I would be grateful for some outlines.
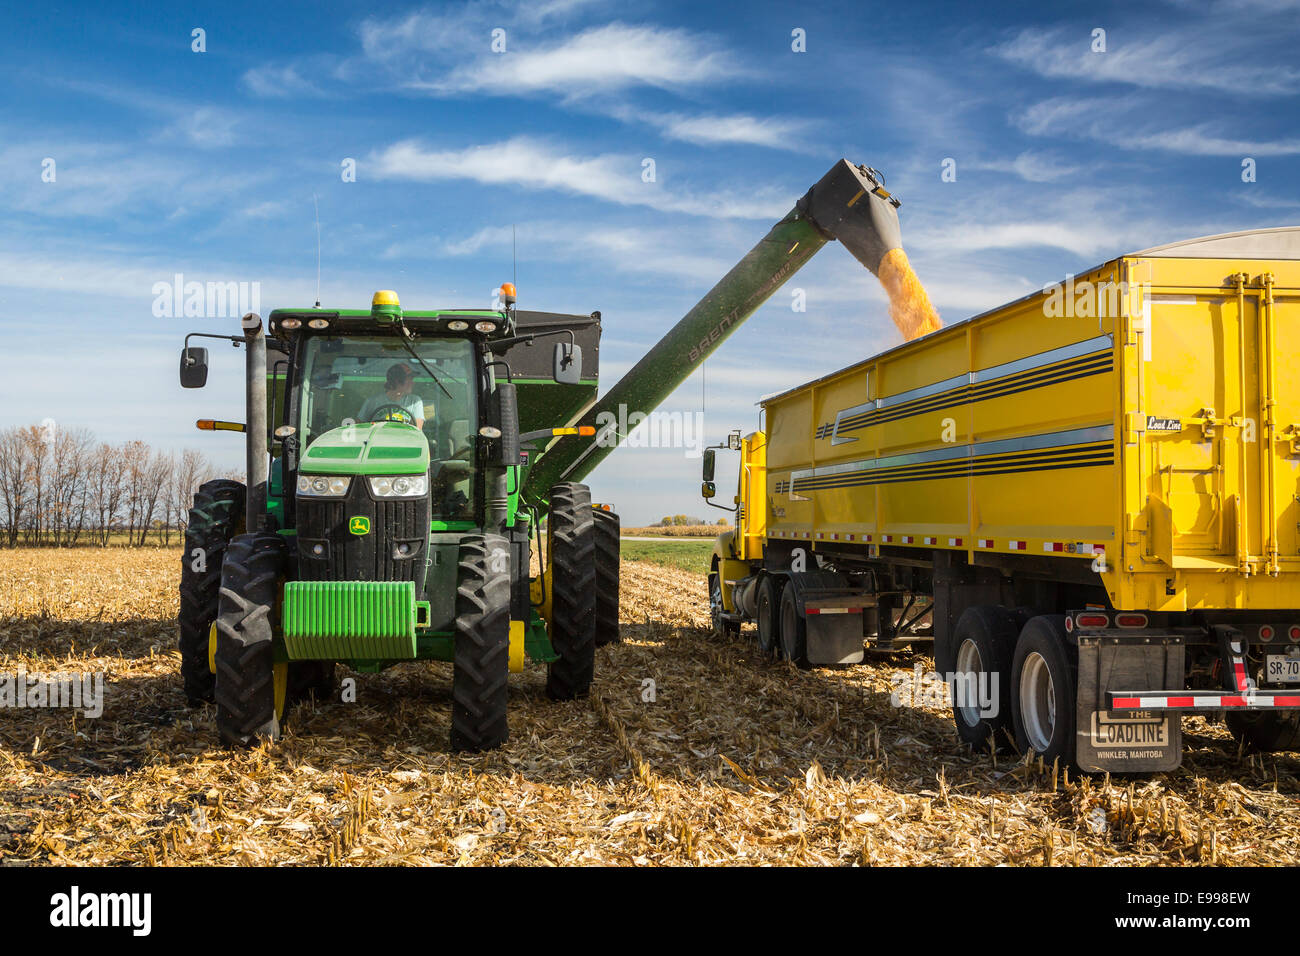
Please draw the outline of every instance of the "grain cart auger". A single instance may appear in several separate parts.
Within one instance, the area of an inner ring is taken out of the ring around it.
[[[557,442],[544,453],[525,480],[525,497],[540,493],[555,481],[581,481],[618,445],[617,422],[628,420],[618,409],[649,414],[707,359],[712,352],[831,239],[838,239],[852,255],[885,284],[894,300],[896,285],[911,273],[902,249],[897,209],[900,204],[886,189],[879,171],[840,159],[790,210],[635,366],[574,424],[596,429],[594,440]],[[938,322],[926,299],[923,310],[931,313],[929,321]],[[934,327],[919,319],[922,333]]]
[[[180,645],[185,692],[195,702],[215,700],[218,730],[226,743],[243,745],[278,736],[287,707],[305,695],[330,693],[337,661],[363,674],[414,658],[454,662],[451,745],[468,751],[494,747],[507,740],[506,678],[529,658],[547,663],[549,696],[563,700],[588,693],[597,643],[618,638],[618,516],[593,509],[587,486],[564,480],[526,502],[520,495],[534,443],[581,430],[554,427],[577,416],[596,396],[600,317],[517,311],[509,284],[501,311],[403,311],[394,292],[378,291],[369,310],[276,309],[266,321],[246,315],[241,336],[211,336],[246,348],[247,424],[201,420],[199,428],[245,433],[248,483],[215,480],[199,488],[189,520],[181,582]],[[187,342],[181,361],[181,385],[200,388],[207,381],[207,351]],[[538,549],[542,573],[530,579],[530,557]]]

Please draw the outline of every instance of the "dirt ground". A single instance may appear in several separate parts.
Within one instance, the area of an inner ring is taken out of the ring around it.
[[[1043,767],[961,751],[948,713],[933,707],[893,707],[891,678],[930,661],[899,655],[852,668],[808,670],[756,659],[749,631],[735,642],[717,642],[707,632],[702,576],[641,562],[623,564],[622,644],[601,649],[590,699],[558,705],[545,699],[542,667],[511,677],[511,741],[487,756],[449,754],[450,664],[412,662],[378,675],[355,675],[357,701],[321,701],[296,709],[283,742],[246,753],[217,748],[212,710],[188,708],[182,695],[175,644],[179,550],[0,551],[0,674],[106,671],[105,712],[95,720],[65,710],[0,709],[0,864],[695,864],[1152,865],[1293,863],[1300,858],[1300,759],[1296,755],[1240,756],[1222,727],[1189,720],[1185,725],[1185,762],[1177,772],[1133,779],[1078,778]]]

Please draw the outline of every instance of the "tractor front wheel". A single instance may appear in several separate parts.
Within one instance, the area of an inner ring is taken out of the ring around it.
[[[553,649],[559,657],[548,666],[547,694],[554,699],[563,700],[584,696],[589,692],[594,670],[596,610],[595,521],[588,486],[576,483],[559,483],[550,490],[549,530],[552,582],[550,637]]]
[[[217,628],[215,693],[218,732],[225,743],[236,746],[252,746],[260,739],[278,740],[281,720],[288,697],[288,664],[274,662],[274,638],[280,624],[280,588],[286,565],[286,548],[279,534],[260,532],[235,536],[227,548],[222,570]]]
[[[456,605],[451,746],[456,751],[484,751],[500,746],[508,739],[507,709],[511,576],[509,544],[503,536],[490,534],[464,538],[460,548]]]
[[[209,667],[209,634],[217,615],[223,559],[230,539],[243,530],[246,488],[235,480],[219,479],[203,483],[195,493],[185,532],[179,591],[180,611],[178,616],[180,667],[185,695],[191,704],[196,706],[213,699],[214,677]]]

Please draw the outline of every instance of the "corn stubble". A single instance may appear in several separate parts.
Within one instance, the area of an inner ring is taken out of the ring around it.
[[[319,702],[297,709],[281,745],[238,753],[217,748],[212,709],[191,710],[183,697],[175,648],[177,550],[0,551],[0,674],[104,670],[108,673],[104,718],[94,721],[62,711],[0,710],[0,864],[640,865],[787,864],[875,865],[1290,864],[1300,855],[1297,756],[1239,757],[1221,728],[1190,721],[1186,762],[1180,771],[1131,781],[1076,776],[1040,763],[962,753],[946,711],[890,707],[891,677],[915,662],[900,655],[849,669],[808,671],[756,659],[748,629],[738,642],[717,642],[708,633],[702,576],[639,562],[623,564],[622,643],[600,648],[591,698],[557,705],[544,694],[545,670],[534,666],[511,681],[511,739],[503,749],[474,758],[447,753],[451,701],[449,664],[413,663],[358,678],[357,703]]]

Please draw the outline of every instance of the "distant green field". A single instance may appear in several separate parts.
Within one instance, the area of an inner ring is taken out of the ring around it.
[[[648,562],[702,574],[708,574],[714,541],[710,540],[681,539],[672,541],[622,541],[621,552],[624,560]]]

